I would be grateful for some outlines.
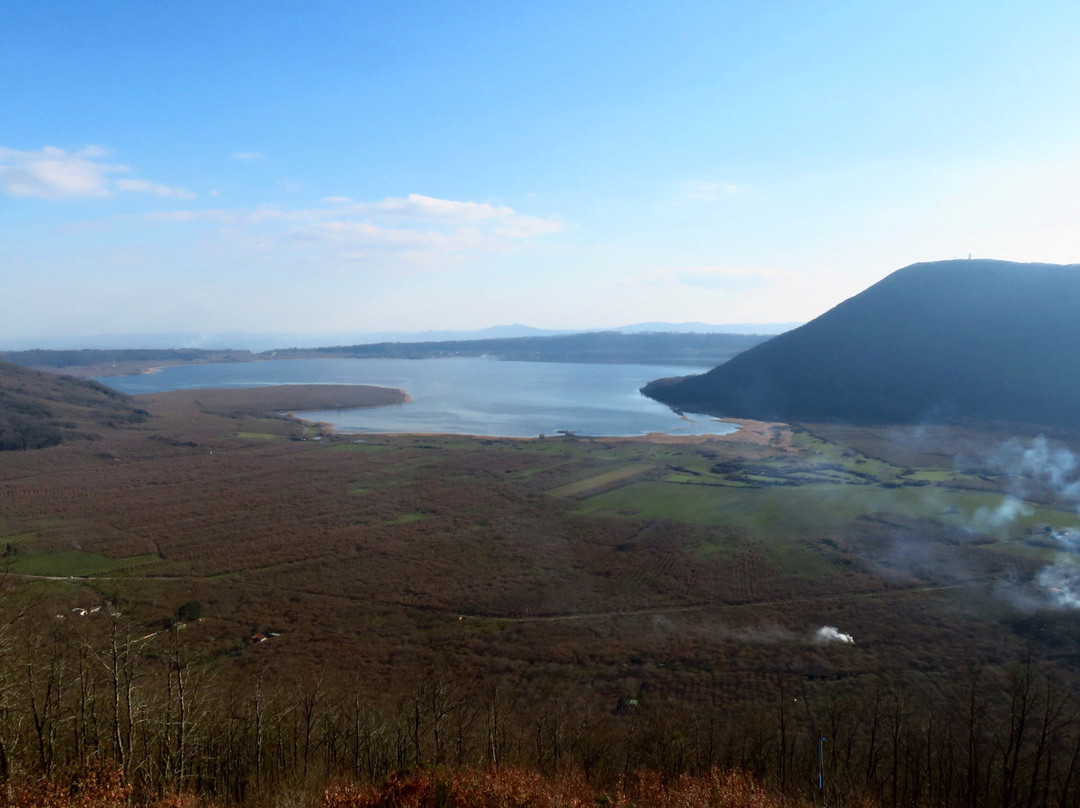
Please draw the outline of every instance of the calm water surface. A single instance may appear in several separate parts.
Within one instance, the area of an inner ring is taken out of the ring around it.
[[[138,394],[180,389],[261,386],[279,384],[367,384],[405,389],[412,400],[404,404],[377,408],[300,413],[305,418],[333,423],[337,431],[353,433],[439,433],[529,437],[566,430],[583,435],[629,436],[657,432],[682,435],[731,433],[736,428],[704,416],[679,417],[668,408],[642,396],[638,389],[652,379],[703,372],[700,367],[519,362],[478,358],[416,359],[309,359],[170,367],[151,374],[102,378],[101,382],[127,393]]]

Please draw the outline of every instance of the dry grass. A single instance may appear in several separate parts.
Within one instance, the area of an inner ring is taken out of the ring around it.
[[[395,778],[380,787],[341,786],[326,791],[321,808],[598,808],[794,808],[806,804],[777,797],[747,773],[735,771],[714,771],[706,776],[685,776],[672,784],[665,784],[658,774],[647,774],[637,777],[632,785],[607,792],[597,792],[581,779],[573,777],[546,778],[537,774],[515,769],[452,771],[441,775],[426,772],[406,778]]]
[[[144,808],[219,808],[219,803],[189,794],[170,794],[148,800],[136,800],[130,785],[126,783],[119,767],[111,764],[93,764],[64,778],[12,785],[0,792],[0,808],[128,808],[134,804]]]

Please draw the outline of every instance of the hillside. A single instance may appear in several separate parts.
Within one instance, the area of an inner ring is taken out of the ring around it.
[[[948,421],[978,419],[1073,427],[1080,421],[1080,374],[1075,373],[1080,350],[1080,265],[1025,264],[986,260],[957,260],[916,264],[900,270],[809,323],[748,350],[704,375],[653,381],[643,389],[644,394],[678,409],[726,416],[789,421],[842,421],[857,423]]]
[[[84,378],[146,372],[154,368],[178,365],[252,361],[257,357],[246,350],[220,350],[140,348],[136,349],[88,349],[54,350],[37,349],[16,351],[0,351],[0,361],[26,367],[68,374]]]
[[[506,360],[558,362],[713,365],[762,342],[768,337],[751,334],[654,332],[626,334],[615,332],[591,332],[554,336],[422,342],[395,342],[268,352],[272,358],[310,357],[381,358],[423,358],[485,356]]]
[[[34,449],[55,445],[72,438],[92,438],[103,428],[111,428],[144,420],[147,414],[135,405],[132,398],[95,382],[41,372],[6,363],[0,363],[0,450]]]
[[[66,373],[85,378],[145,372],[159,367],[210,363],[302,358],[428,358],[485,356],[506,360],[531,361],[690,365],[712,366],[767,339],[767,335],[746,333],[697,333],[682,331],[597,332],[500,338],[386,342],[307,348],[300,347],[280,348],[255,354],[242,350],[160,349],[129,349],[33,350],[0,352],[0,361],[33,368]]]

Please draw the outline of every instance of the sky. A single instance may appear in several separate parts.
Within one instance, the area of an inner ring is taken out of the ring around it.
[[[614,327],[639,322],[806,322],[906,264],[961,257],[1080,263],[1080,4],[1073,2],[812,0],[675,2],[520,0],[134,2],[0,2],[0,346],[81,335],[239,332],[260,333],[469,330],[510,323],[561,329]]]

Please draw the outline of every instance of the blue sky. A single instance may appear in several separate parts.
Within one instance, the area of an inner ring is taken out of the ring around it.
[[[1073,2],[595,2],[60,2],[0,3],[0,344],[72,334],[241,331],[287,333],[481,328],[513,321],[546,328],[595,328],[643,321],[804,322],[908,263],[971,255],[1072,264],[1080,258],[1080,5]]]

